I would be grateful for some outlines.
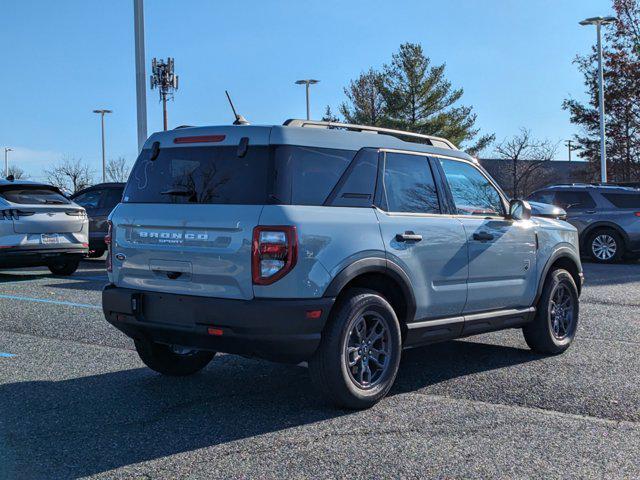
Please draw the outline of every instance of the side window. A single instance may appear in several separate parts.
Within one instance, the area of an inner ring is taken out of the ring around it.
[[[616,207],[622,209],[640,209],[640,194],[634,193],[604,193],[601,195],[610,202]]]
[[[576,210],[594,208],[596,205],[590,194],[586,192],[570,191],[556,191],[554,204],[568,211],[571,210]]]
[[[553,205],[554,201],[554,191],[540,191],[536,192],[529,196],[529,199],[532,201],[544,203]]]
[[[387,153],[386,155],[383,181],[388,211],[393,212],[426,213],[440,213],[440,206],[433,177],[427,157],[420,155],[414,155],[394,153]]]
[[[102,194],[102,190],[93,190],[81,194],[76,197],[71,200],[86,209],[93,209],[98,208]]]
[[[505,215],[504,206],[497,190],[485,176],[476,168],[465,162],[445,159],[441,159],[440,161],[452,194],[457,213],[461,215],[496,215],[501,216]]]

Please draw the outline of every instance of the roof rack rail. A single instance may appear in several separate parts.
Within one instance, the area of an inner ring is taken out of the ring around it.
[[[446,148],[458,150],[456,146],[448,140],[444,138],[399,130],[371,126],[333,122],[320,121],[296,119],[289,119],[284,122],[283,126],[302,127],[331,128],[362,132],[369,132],[379,134],[384,134],[399,137],[410,137],[428,141],[430,145],[442,148]]]

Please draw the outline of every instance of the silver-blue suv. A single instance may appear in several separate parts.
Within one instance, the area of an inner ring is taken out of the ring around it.
[[[530,200],[558,206],[566,210],[567,221],[574,225],[579,233],[582,254],[599,263],[610,263],[618,261],[624,257],[640,258],[640,189],[610,185],[569,184],[551,186],[534,192],[529,196]]]
[[[475,160],[444,139],[364,126],[293,120],[281,126],[225,126],[178,129],[151,135],[138,158],[119,204],[110,216],[108,268],[110,283],[103,292],[103,310],[108,321],[133,339],[143,363],[164,375],[190,375],[204,368],[219,351],[294,363],[308,362],[310,373],[320,392],[336,405],[351,408],[369,408],[390,390],[398,370],[402,349],[507,328],[522,328],[528,345],[536,351],[553,354],[566,350],[575,336],[579,310],[578,300],[583,279],[576,228],[560,220],[531,217],[529,204],[520,200],[510,201]]]

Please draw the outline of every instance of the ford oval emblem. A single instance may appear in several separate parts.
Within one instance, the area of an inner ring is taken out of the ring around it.
[[[120,261],[122,261],[126,260],[126,255],[125,255],[122,253],[117,253],[115,256],[116,259]]]

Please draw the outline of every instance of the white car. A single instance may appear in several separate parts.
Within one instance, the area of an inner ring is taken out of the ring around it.
[[[72,275],[78,267],[80,260],[88,254],[88,220],[85,210],[68,199],[54,186],[35,182],[20,180],[1,180],[0,181],[0,269],[35,266],[47,266],[51,272],[57,275]]]

